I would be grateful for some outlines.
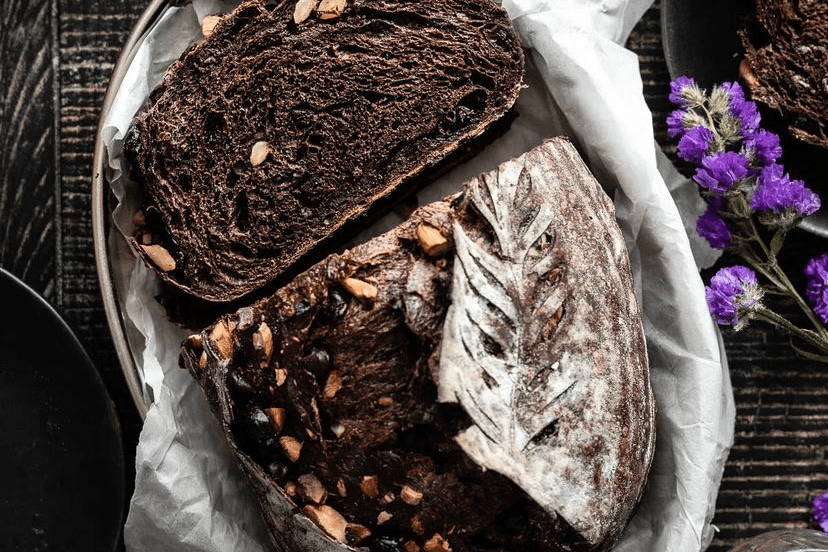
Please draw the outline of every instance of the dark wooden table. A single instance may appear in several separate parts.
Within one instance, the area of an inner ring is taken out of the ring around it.
[[[61,312],[82,340],[105,382],[119,413],[123,436],[128,498],[133,487],[135,446],[142,426],[121,372],[108,331],[97,282],[91,230],[91,169],[95,134],[101,104],[112,68],[131,28],[148,2],[120,0],[35,0],[21,2],[3,1],[0,28],[0,91],[2,98],[0,117],[0,263],[41,294]],[[737,404],[736,441],[724,474],[714,522],[721,529],[710,550],[725,551],[742,537],[777,528],[801,528],[813,525],[809,499],[828,487],[828,369],[794,358],[782,333],[756,325],[740,333],[724,332]],[[657,137],[669,154],[675,154],[666,137],[668,77],[662,54],[658,3],[635,29],[628,46],[640,54],[647,101],[653,110]],[[798,231],[790,237],[791,249],[781,261],[797,275],[809,256],[828,249],[828,242]],[[782,304],[781,311],[793,313],[793,305]]]

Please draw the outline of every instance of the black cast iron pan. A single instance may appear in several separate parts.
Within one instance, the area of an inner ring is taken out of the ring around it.
[[[120,431],[114,407],[94,366],[72,331],[47,302],[6,271],[0,270],[0,453],[0,549],[7,551],[109,552],[115,549],[122,522],[124,493],[124,463]]]

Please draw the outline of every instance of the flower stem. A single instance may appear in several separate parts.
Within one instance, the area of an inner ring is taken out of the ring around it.
[[[816,354],[802,349],[795,344],[791,340],[791,346],[794,351],[799,355],[804,358],[811,360],[828,364],[828,356]]]
[[[717,145],[719,145],[718,151],[724,151],[724,145],[723,140],[721,136],[718,131],[718,125],[715,124],[713,117],[711,113],[707,108],[705,104],[698,106],[703,110],[709,124],[708,128],[714,136],[714,140]]]
[[[740,248],[740,253],[742,257],[780,289],[795,301],[797,305],[809,320],[822,340],[828,343],[828,331],[820,322],[810,307],[796,290],[784,271],[779,265],[775,255],[761,237],[752,217],[748,217],[749,227],[752,240],[758,244],[767,260],[764,264],[751,252],[749,253],[752,258],[748,257],[745,248]],[[739,200],[741,209],[749,209],[745,195],[740,195]],[[772,272],[775,277],[770,276],[768,272]]]
[[[745,248],[740,248],[739,251],[740,256],[755,270],[760,273],[774,285],[777,289],[779,294],[785,295],[789,295],[789,291],[782,282],[777,279],[776,275],[769,271],[766,265],[752,250]]]
[[[764,307],[759,307],[754,310],[756,318],[762,319],[789,331],[792,334],[798,337],[824,353],[828,353],[828,341],[823,336],[812,331],[797,327],[786,319],[778,314]]]

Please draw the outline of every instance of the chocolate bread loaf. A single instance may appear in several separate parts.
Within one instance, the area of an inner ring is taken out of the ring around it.
[[[260,505],[276,551],[364,551],[607,551],[619,536],[643,492],[654,448],[654,410],[643,330],[623,240],[614,219],[612,205],[568,141],[556,138],[468,183],[462,193],[420,208],[396,229],[316,264],[270,297],[225,316],[183,344],[180,360],[201,386]]]
[[[742,34],[746,54],[741,66],[741,73],[751,92],[752,98],[781,113],[791,134],[804,142],[828,148],[828,4],[823,0],[755,0],[755,24]]]
[[[295,0],[285,1],[247,0],[232,12],[207,26],[207,38],[184,53],[170,68],[134,124],[124,145],[133,176],[143,187],[145,203],[133,247],[166,282],[197,297],[220,302],[236,299],[279,277],[321,246],[342,236],[342,230],[390,198],[416,185],[416,180],[468,146],[511,108],[519,93],[523,74],[523,53],[506,13],[490,0]]]

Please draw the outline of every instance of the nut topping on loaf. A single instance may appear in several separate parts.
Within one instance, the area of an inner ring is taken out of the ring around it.
[[[374,550],[433,550],[586,551],[609,550],[642,494],[653,452],[654,412],[643,333],[624,245],[610,203],[568,142],[557,138],[469,183],[463,193],[418,209],[398,228],[317,264],[268,297],[223,318],[183,344],[181,360],[204,391],[257,498],[277,550],[343,551],[359,545]],[[427,253],[434,236],[446,239],[440,256]],[[358,292],[353,280],[372,286],[371,294]],[[228,330],[231,334],[229,353],[221,341]],[[273,347],[265,352],[265,334]]]
[[[205,30],[207,38],[187,51],[168,71],[161,85],[152,93],[147,108],[138,115],[124,145],[135,177],[144,188],[146,225],[138,229],[135,249],[167,283],[198,298],[220,302],[234,300],[294,270],[297,263],[344,239],[343,230],[416,185],[418,180],[463,152],[510,109],[520,92],[524,56],[507,15],[490,0],[366,0],[277,3],[249,0]],[[142,236],[152,236],[176,261],[173,269],[160,268],[140,246]]]

